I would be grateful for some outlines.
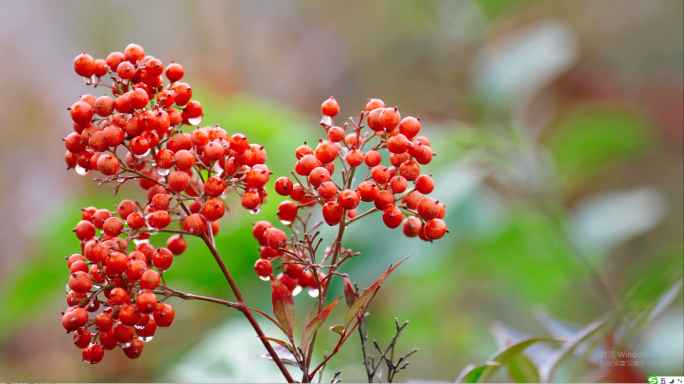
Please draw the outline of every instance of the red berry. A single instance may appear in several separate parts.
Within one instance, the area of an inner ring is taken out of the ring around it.
[[[428,220],[425,224],[425,235],[429,238],[434,239],[438,239],[444,236],[447,231],[447,227],[443,220],[435,218],[436,219]]]
[[[110,330],[105,332],[105,331],[101,332],[99,337],[102,348],[106,350],[111,350],[117,347],[118,343],[114,334],[114,330],[110,328]]]
[[[428,194],[432,192],[434,188],[434,182],[430,176],[428,175],[423,174],[418,177],[415,182],[415,187],[417,191],[423,194]]]
[[[105,222],[103,226],[103,231],[108,235],[114,237],[118,236],[124,228],[123,223],[120,218],[113,217],[109,217]]]
[[[380,107],[369,111],[367,119],[367,123],[370,129],[374,131],[379,132],[384,130],[384,128],[380,121],[380,114],[384,111],[384,107]]]
[[[161,229],[165,228],[170,224],[171,218],[169,212],[160,210],[153,213],[149,221],[151,226],[155,228]]]
[[[421,128],[420,123],[420,119],[409,116],[400,121],[399,128],[399,132],[404,135],[409,139],[415,137],[419,133]]]
[[[184,74],[184,70],[182,66],[179,64],[172,62],[171,62],[167,68],[166,71],[166,76],[172,83],[178,81],[182,78]]]
[[[95,62],[91,56],[84,52],[77,56],[74,61],[74,69],[76,73],[80,76],[86,77],[90,77],[94,75],[95,69]]]
[[[371,150],[365,153],[364,160],[365,164],[369,166],[370,167],[374,167],[380,164],[380,163],[382,159],[381,155],[376,151],[375,150]]]
[[[400,134],[391,137],[387,142],[387,148],[389,152],[396,154],[402,154],[408,151],[411,146],[411,141],[407,139],[406,135]]]
[[[357,189],[361,200],[367,202],[374,201],[379,191],[378,185],[370,181],[364,181],[358,185]]]
[[[157,249],[154,254],[152,258],[153,265],[160,271],[164,271],[169,269],[173,261],[173,253],[169,249],[161,247]]]
[[[142,260],[132,260],[128,262],[126,273],[126,276],[129,281],[137,281],[141,276],[147,268],[147,263]]]
[[[148,60],[145,64],[145,71],[146,71],[148,75],[156,77],[157,76],[161,75],[163,72],[163,65],[160,60],[156,59]]]
[[[147,269],[142,275],[140,279],[140,288],[148,290],[153,290],[157,288],[160,282],[160,276],[158,272],[151,269]]]
[[[96,364],[103,360],[104,354],[104,350],[102,346],[97,344],[90,344],[85,350],[88,358],[87,361],[92,364]]]
[[[134,212],[130,214],[129,214],[126,220],[128,226],[132,229],[136,230],[141,228],[146,225],[145,224],[145,219],[143,215],[138,212]]]
[[[122,79],[127,80],[132,78],[135,74],[135,66],[132,64],[128,62],[121,62],[117,68],[117,75]]]
[[[190,179],[188,173],[181,171],[174,171],[169,174],[168,179],[168,185],[170,190],[176,192],[180,192],[184,191],[188,188]]]
[[[95,324],[97,328],[98,331],[102,332],[106,332],[113,328],[113,320],[110,314],[104,312],[99,313],[95,318]]]
[[[137,337],[136,337],[132,339],[131,343],[128,347],[123,349],[124,352],[126,356],[130,359],[137,359],[142,354],[143,348],[143,344],[141,340]]]
[[[133,326],[137,324],[141,317],[141,313],[136,306],[130,305],[125,305],[120,308],[119,313],[119,318],[121,322],[125,325],[129,326]]]
[[[86,102],[82,101],[78,101],[70,107],[70,113],[72,120],[76,123],[83,125],[89,124],[93,116],[93,107]]]
[[[399,175],[404,177],[409,181],[413,181],[417,179],[420,174],[420,166],[415,162],[410,160],[401,164],[399,168]]]
[[[347,162],[351,167],[355,167],[360,165],[364,163],[364,155],[360,150],[354,149],[353,149],[346,154],[345,159]]]
[[[385,104],[382,100],[378,99],[368,99],[368,101],[365,107],[365,111],[368,112],[372,111],[379,108],[385,108]]]
[[[158,301],[154,293],[150,291],[139,292],[136,302],[136,306],[138,311],[143,314],[148,314],[154,312],[157,307],[157,303]]]
[[[309,181],[314,187],[318,187],[321,183],[330,180],[330,174],[326,168],[322,167],[316,167],[310,172],[309,177]]]
[[[333,117],[337,115],[339,111],[339,106],[336,100],[332,96],[324,102],[321,107],[322,114],[328,116]]]
[[[124,57],[124,60],[135,64],[137,62],[142,60],[145,56],[145,52],[143,48],[138,44],[130,43],[125,49],[123,53]]]
[[[93,285],[92,279],[87,272],[81,271],[76,272],[72,273],[69,279],[69,287],[74,291],[78,293],[85,293],[89,292]]]
[[[423,195],[419,192],[414,191],[402,199],[402,203],[407,205],[407,208],[414,210],[417,208],[418,203],[423,197]]]
[[[175,103],[179,106],[183,106],[187,104],[190,100],[192,96],[192,90],[188,84],[184,83],[176,83],[172,86],[172,90],[174,94]]]
[[[332,127],[328,130],[327,134],[329,138],[332,142],[339,142],[343,140],[345,136],[345,132],[344,129],[336,126]]]
[[[95,233],[95,226],[89,221],[82,221],[77,224],[75,230],[75,234],[79,240],[83,240],[88,239],[94,237]]]
[[[288,240],[287,236],[283,230],[275,228],[271,228],[265,235],[268,246],[274,249],[278,249],[279,248],[284,247]]]
[[[281,222],[285,225],[289,225],[293,223],[297,217],[298,209],[297,205],[293,202],[289,200],[284,200],[286,201],[281,202],[278,208],[277,216]]]
[[[434,198],[428,197],[424,197],[418,202],[417,207],[417,211],[420,216],[425,220],[430,220],[434,219],[439,215],[440,207],[438,202]]]
[[[172,324],[175,314],[173,308],[169,304],[163,303],[158,305],[154,312],[154,319],[156,323],[159,327],[164,328],[168,327]]]
[[[330,163],[334,161],[337,157],[338,153],[338,148],[336,144],[332,142],[328,141],[321,141],[318,145],[315,151],[315,156],[320,162],[325,163]]]
[[[378,165],[372,168],[371,175],[374,181],[381,185],[385,184],[390,180],[391,176],[389,168],[388,168],[383,165]]]
[[[297,281],[282,273],[275,278],[279,281],[279,282],[289,289],[292,292],[296,288],[298,283]]]
[[[79,328],[86,325],[88,321],[89,317],[88,313],[85,309],[81,308],[77,308],[71,307],[74,309],[67,310],[67,312],[63,315],[62,322],[63,327],[68,331],[74,331]]]
[[[313,155],[313,151],[306,143],[303,145],[298,147],[295,152],[296,158],[299,160],[303,158],[304,156],[309,155]]]
[[[247,139],[243,134],[239,133],[235,133],[235,134],[231,136],[229,145],[232,150],[238,153],[242,153],[249,148],[249,143]]]
[[[319,185],[317,189],[319,196],[325,199],[329,199],[334,197],[337,192],[337,187],[333,182],[329,181],[325,181]]]
[[[392,228],[397,228],[401,224],[403,217],[402,212],[395,206],[390,206],[383,210],[383,221],[387,227]]]
[[[387,190],[382,190],[378,192],[374,202],[376,208],[383,211],[390,206],[394,205],[395,201],[395,197],[394,197],[393,193]]]
[[[343,209],[353,209],[358,206],[360,202],[360,198],[358,192],[350,189],[346,189],[341,192],[338,197],[338,201],[340,205]]]
[[[390,188],[393,193],[403,193],[407,188],[407,181],[404,177],[400,176],[394,176],[390,181]]]
[[[184,224],[184,230],[192,234],[200,235],[206,231],[207,227],[207,221],[202,215],[198,214],[192,214],[185,219]]]
[[[386,108],[381,111],[378,117],[378,120],[381,126],[389,131],[390,131],[396,127],[400,123],[401,117],[398,110],[395,106],[394,108]]]
[[[275,184],[275,188],[276,192],[277,193],[282,196],[289,196],[291,193],[293,188],[293,184],[289,178],[285,177],[281,177],[276,180]]]
[[[112,252],[107,258],[106,263],[108,274],[117,275],[124,273],[127,269],[127,265],[128,261],[126,255],[120,252]]]
[[[89,346],[91,342],[92,334],[87,328],[81,327],[76,330],[73,335],[74,343],[78,349],[83,349]]]
[[[329,226],[334,226],[340,223],[342,219],[344,214],[344,210],[338,202],[331,201],[322,206],[322,214],[325,221]]]
[[[255,271],[257,275],[261,278],[267,279],[273,272],[273,269],[271,263],[267,260],[262,258],[262,259],[257,260],[254,266]]]

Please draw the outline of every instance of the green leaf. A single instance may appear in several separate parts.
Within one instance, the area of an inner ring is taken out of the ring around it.
[[[292,340],[294,327],[295,315],[295,303],[292,294],[289,289],[279,282],[276,278],[271,275],[270,277],[272,286],[272,298],[273,310],[275,317],[286,332],[289,339]]]
[[[307,353],[307,351],[312,338],[317,331],[322,325],[332,310],[341,298],[341,296],[322,311],[307,324],[304,329],[302,339],[300,346],[305,356]]]
[[[651,321],[660,315],[664,310],[668,308],[677,297],[678,296],[683,284],[683,279],[679,279],[675,284],[662,295],[656,303],[654,307],[651,311],[646,321],[647,323]]]
[[[561,340],[550,338],[530,338],[514,344],[497,353],[490,361],[499,363],[499,366],[493,367],[486,367],[480,375],[477,382],[485,382],[491,378],[498,370],[501,366],[505,366],[513,358],[522,354],[527,347],[539,342],[563,342]]]
[[[338,325],[331,326],[328,331],[332,331],[337,333],[341,335],[342,336],[344,336],[344,328],[342,324],[338,324]]]
[[[354,302],[351,306],[346,315],[344,324],[345,330],[348,329],[353,320],[358,318],[359,312],[364,311],[369,301],[373,296],[373,295],[380,285],[388,275],[402,263],[411,256],[407,256],[394,266],[392,266],[374,283],[362,294]]]
[[[550,382],[550,381],[563,360],[568,356],[572,354],[579,345],[596,335],[608,324],[615,320],[617,316],[615,313],[611,313],[598,320],[591,323],[577,332],[577,334],[566,344],[560,349],[555,352],[549,358],[539,369],[542,382]]]
[[[636,114],[612,110],[593,108],[565,117],[558,126],[552,129],[553,135],[550,140],[549,147],[557,168],[558,174],[565,178],[561,181],[567,186],[572,186],[585,180],[589,177],[618,163],[632,159],[645,153],[648,149],[653,140],[646,126],[648,122],[642,117]]]
[[[511,378],[514,382],[521,383],[536,383],[540,382],[540,378],[539,373],[535,365],[522,353],[511,358],[508,364],[508,371]]]
[[[476,366],[471,364],[467,366],[462,370],[457,379],[456,382],[461,383],[475,383],[479,382],[478,380],[486,368],[487,369],[498,368],[501,364],[497,362],[489,362],[479,366]]]

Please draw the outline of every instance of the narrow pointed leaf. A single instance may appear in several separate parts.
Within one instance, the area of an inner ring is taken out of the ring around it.
[[[554,352],[539,368],[542,383],[543,382],[549,382],[560,365],[561,361],[571,354],[580,344],[598,334],[604,329],[606,325],[616,319],[616,313],[611,313],[596,321],[591,323],[583,328],[566,344],[560,349]]]
[[[668,308],[677,297],[682,287],[683,281],[681,278],[676,283],[661,296],[656,303],[653,309],[650,313],[646,321],[647,323],[650,322],[661,314],[664,310]]]
[[[459,375],[456,381],[458,383],[477,383],[484,370],[488,368],[498,368],[500,364],[497,362],[489,362],[479,366],[476,366],[471,364],[465,367]]]
[[[293,333],[295,317],[295,303],[292,295],[289,289],[272,276],[270,276],[272,287],[272,302],[274,315],[287,335],[289,339],[293,339]]]
[[[398,263],[394,266],[392,266],[374,283],[362,294],[358,297],[350,307],[346,315],[344,326],[347,330],[353,320],[358,317],[359,312],[365,311],[367,304],[386,277],[403,262],[411,256],[409,255],[403,259]]]
[[[342,324],[338,324],[338,325],[331,326],[328,331],[332,331],[337,333],[341,335],[344,335],[344,328]]]
[[[345,299],[347,303],[348,307],[351,307],[353,303],[356,299],[356,295],[349,278],[345,277],[344,280],[344,291]]]
[[[286,348],[292,352],[293,352],[293,348],[285,341],[278,339],[264,336],[260,336],[260,338],[277,343],[279,345]]]
[[[267,314],[259,310],[252,308],[247,308],[250,310],[260,314],[267,318],[269,320],[279,328],[283,333],[287,334],[286,330],[280,325],[277,321]]]
[[[300,347],[305,355],[307,354],[308,348],[311,341],[314,335],[317,331],[322,325],[332,310],[341,298],[338,298],[315,317],[306,325],[303,332],[302,341]]]
[[[278,357],[284,364],[291,365],[297,367],[299,366],[294,355],[290,349],[278,345],[273,348],[276,353]],[[267,353],[256,356],[256,357],[271,360],[274,358],[268,353]]]
[[[485,382],[491,378],[499,369],[501,367],[509,363],[511,359],[522,354],[527,347],[539,342],[562,342],[562,340],[547,338],[530,338],[514,344],[497,353],[490,361],[498,363],[500,364],[496,366],[488,366],[483,369],[476,382]]]
[[[514,382],[519,383],[538,383],[540,379],[539,373],[536,367],[525,354],[520,354],[511,358],[508,364],[508,369],[509,375]]]

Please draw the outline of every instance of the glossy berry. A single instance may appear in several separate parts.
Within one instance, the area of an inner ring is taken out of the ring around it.
[[[322,206],[322,214],[325,221],[329,226],[334,226],[340,223],[342,219],[344,214],[344,210],[339,203],[334,201],[331,201]]]
[[[164,328],[169,327],[172,323],[175,316],[175,313],[172,307],[169,304],[163,303],[157,305],[157,307],[154,311],[154,319],[156,323],[159,327]]]
[[[271,263],[267,260],[262,258],[262,259],[257,260],[254,266],[255,271],[257,275],[261,278],[267,278],[273,273],[273,269]]]
[[[148,314],[154,312],[157,307],[157,303],[158,301],[154,293],[150,291],[144,291],[138,294],[136,301],[136,307],[138,311],[142,314]]]
[[[276,228],[271,228],[266,235],[266,241],[269,247],[274,248],[272,249],[277,249],[284,246],[288,240],[287,236],[284,231]]]
[[[354,209],[359,205],[360,201],[360,197],[358,192],[350,189],[346,189],[341,192],[338,197],[338,202],[343,209]]]
[[[395,206],[388,206],[383,212],[382,219],[386,226],[393,229],[398,227],[402,223],[403,215],[401,211]]]
[[[339,111],[339,106],[336,100],[332,96],[324,102],[321,107],[321,110],[322,114],[328,116],[333,117],[337,115]]]
[[[159,285],[160,281],[160,276],[158,272],[151,269],[147,269],[142,275],[140,279],[140,288],[147,290],[152,290],[156,289]]]
[[[428,197],[424,197],[418,202],[416,210],[421,217],[425,220],[430,220],[435,219],[439,215],[440,207],[438,202],[434,198]]]
[[[285,177],[281,177],[276,180],[275,184],[275,188],[276,192],[277,193],[282,196],[289,196],[291,193],[293,189],[293,184],[291,180],[289,178]]]
[[[439,239],[443,237],[447,231],[447,227],[443,220],[435,218],[436,219],[429,220],[425,223],[425,227],[424,231],[426,236],[431,239]]]
[[[293,201],[287,200],[280,203],[278,210],[277,215],[280,221],[285,225],[289,225],[293,223],[297,217],[298,209],[297,205]]]

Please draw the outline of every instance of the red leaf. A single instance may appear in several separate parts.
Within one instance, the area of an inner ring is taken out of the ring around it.
[[[354,301],[346,315],[344,326],[345,331],[347,330],[354,319],[358,319],[359,312],[365,311],[366,308],[369,301],[377,290],[386,277],[404,261],[412,255],[409,255],[403,259],[398,263],[394,266],[392,266],[374,283],[362,294]]]
[[[356,299],[356,295],[351,283],[347,276],[344,279],[344,293],[345,297],[348,307],[352,307],[351,306]]]
[[[310,343],[314,335],[317,331],[322,325],[332,310],[341,298],[338,298],[321,312],[305,326],[303,333],[302,340],[300,346],[304,354],[307,355],[307,351]]]
[[[270,276],[272,287],[272,298],[273,310],[275,317],[290,340],[293,338],[293,333],[295,317],[295,303],[292,295],[289,289],[272,276]]]

